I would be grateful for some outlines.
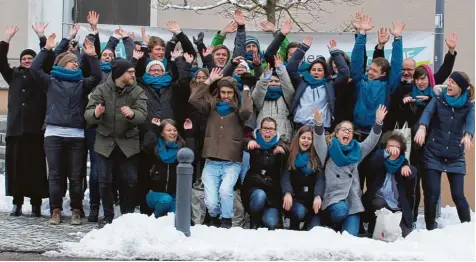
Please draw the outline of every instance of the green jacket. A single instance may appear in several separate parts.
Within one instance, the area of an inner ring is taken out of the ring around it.
[[[129,158],[140,152],[139,133],[138,125],[145,122],[147,114],[147,98],[143,89],[134,83],[133,85],[127,86],[123,89],[119,89],[112,80],[110,75],[106,82],[96,87],[90,97],[84,116],[87,122],[92,125],[97,124],[96,134],[95,151],[99,154],[108,158],[117,145],[128,159]],[[132,119],[126,118],[121,112],[122,106],[129,106],[135,114]],[[94,114],[97,104],[105,105],[105,112],[97,119]]]

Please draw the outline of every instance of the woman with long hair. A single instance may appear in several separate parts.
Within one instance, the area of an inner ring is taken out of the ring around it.
[[[283,196],[283,208],[286,215],[290,218],[291,222],[290,228],[294,230],[300,230],[300,223],[305,221],[307,231],[316,226],[320,226],[321,224],[319,213],[321,207],[324,194],[325,182],[324,174],[315,149],[313,143],[312,126],[302,126],[297,132],[291,143],[289,157],[287,163],[281,174],[281,185]]]

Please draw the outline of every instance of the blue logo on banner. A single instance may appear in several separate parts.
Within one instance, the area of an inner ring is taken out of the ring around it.
[[[115,54],[116,52],[116,57],[120,57],[125,58],[126,56],[125,50],[122,40],[116,47]],[[102,42],[100,43],[101,49],[101,51],[103,51],[107,44],[107,42]]]

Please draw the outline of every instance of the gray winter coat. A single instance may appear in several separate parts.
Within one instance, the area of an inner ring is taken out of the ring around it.
[[[274,101],[270,100],[265,100],[268,84],[262,75],[260,79],[257,83],[252,93],[253,103],[258,112],[257,125],[259,126],[263,118],[270,117],[276,120],[277,124],[277,129],[280,134],[285,135],[288,140],[291,141],[293,129],[292,123],[289,119],[290,110],[295,92],[289,76],[284,65],[276,70],[276,71],[280,80],[283,91],[283,95],[278,99]]]
[[[331,205],[343,200],[345,200],[349,206],[349,215],[359,213],[365,210],[361,200],[362,192],[360,185],[360,180],[358,170],[358,165],[373,149],[377,144],[380,138],[382,127],[382,123],[375,123],[371,132],[367,138],[360,144],[361,154],[360,161],[355,164],[343,167],[338,167],[330,157],[326,162],[328,148],[325,139],[324,129],[322,125],[315,127],[314,142],[314,146],[322,165],[324,165],[324,161],[326,161],[325,168],[325,190],[322,207],[323,210]]]

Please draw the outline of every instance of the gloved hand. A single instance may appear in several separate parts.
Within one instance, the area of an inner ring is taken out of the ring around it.
[[[241,78],[243,85],[246,85],[251,88],[252,87],[254,87],[258,79],[253,75],[250,73],[246,73],[242,74],[240,78]]]
[[[193,35],[193,43],[198,46],[199,44],[203,44],[204,33],[202,32],[201,31],[198,35],[198,36],[197,40]]]

